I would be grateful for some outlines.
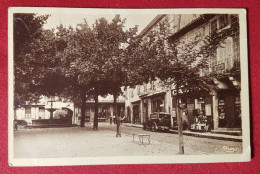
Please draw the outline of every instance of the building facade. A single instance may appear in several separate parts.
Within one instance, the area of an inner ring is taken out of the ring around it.
[[[65,118],[69,117],[70,122],[73,124],[80,124],[81,116],[81,108],[73,103],[64,100],[62,101],[57,96],[51,99],[43,95],[38,103],[28,103],[23,107],[16,110],[16,118],[14,119],[20,120],[24,120],[31,125],[33,120],[46,119],[50,119],[51,116],[49,111],[51,108],[55,110],[53,113],[53,118],[56,119]],[[110,116],[115,115],[114,100],[112,95],[108,95],[104,97],[99,96],[99,105],[98,109],[99,115],[99,121],[108,122],[110,121]],[[94,122],[94,100],[88,100],[86,103],[86,112],[85,110],[86,121]],[[117,109],[119,116],[124,117],[125,104],[125,100],[123,96],[119,96],[117,100]],[[127,119],[124,121],[127,122]]]
[[[209,61],[209,67],[201,69],[200,74],[201,77],[207,77],[208,80],[206,86],[209,88],[206,90],[200,86],[196,86],[194,91],[187,91],[180,89],[177,94],[174,84],[169,90],[160,85],[160,80],[148,84],[140,85],[133,89],[129,88],[125,91],[126,101],[126,109],[125,113],[129,120],[134,124],[141,124],[148,118],[151,113],[159,111],[171,113],[172,119],[172,126],[176,120],[176,111],[178,106],[181,110],[181,113],[186,113],[189,126],[206,120],[209,130],[216,131],[242,131],[241,126],[241,117],[240,94],[241,89],[240,82],[240,50],[239,27],[239,20],[238,15],[234,14],[178,14],[176,15],[159,15],[139,34],[145,42],[148,31],[158,30],[160,23],[167,19],[170,25],[167,28],[171,42],[176,42],[182,39],[186,40],[195,38],[200,39],[202,43],[204,38],[214,32],[218,32],[224,29],[233,28],[221,46],[217,48],[216,52]]]
[[[150,83],[142,85],[138,85],[134,88],[127,88],[125,92],[125,99],[126,97],[125,105],[125,109],[126,107],[125,114],[128,121],[134,124],[141,124],[150,118],[150,114],[156,112],[165,112],[170,113],[171,109],[171,90],[167,89],[166,89],[161,85],[159,80],[157,80]]]
[[[24,120],[30,125],[32,124],[32,120],[49,119],[51,118],[51,115],[49,111],[50,109],[54,109],[53,116],[54,120],[55,119],[63,118],[68,116],[72,124],[75,124],[75,118],[73,112],[74,108],[74,104],[70,102],[64,101],[59,100],[56,96],[51,99],[45,96],[42,96],[38,103],[31,103],[27,102],[22,108],[18,108],[15,112],[15,119],[20,120]],[[51,102],[51,101],[55,101],[56,102]]]

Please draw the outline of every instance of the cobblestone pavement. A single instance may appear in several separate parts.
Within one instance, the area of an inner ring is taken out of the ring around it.
[[[178,155],[178,135],[170,133],[145,131],[140,128],[130,127],[122,125],[121,127],[122,137],[116,137],[116,125],[111,125],[107,123],[99,123],[99,131],[92,131],[92,123],[88,123],[84,128],[79,127],[59,128],[46,128],[24,129],[19,129],[18,131],[14,131],[14,158],[45,158],[78,157],[110,156],[114,156],[163,155]],[[208,154],[231,153],[242,153],[242,142],[237,142],[227,141],[187,136],[184,136],[184,140],[185,154]],[[144,136],[144,144],[138,141],[137,137],[133,143],[133,133],[140,134],[149,134],[151,138],[150,144],[148,144],[148,140]]]

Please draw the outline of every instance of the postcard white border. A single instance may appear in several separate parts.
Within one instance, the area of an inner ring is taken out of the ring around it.
[[[250,161],[251,157],[250,138],[250,120],[249,91],[248,68],[248,61],[247,26],[246,9],[233,9],[235,8],[217,9],[194,8],[186,9],[126,9],[92,8],[65,8],[43,7],[10,7],[8,10],[8,104],[9,102],[8,109],[8,157],[10,166],[53,166],[76,165],[91,165],[114,164],[149,164],[172,163],[198,163],[221,162],[243,162]],[[13,73],[13,13],[36,13],[40,11],[41,13],[74,14],[86,14],[86,9],[88,14],[155,14],[203,14],[209,13],[224,14],[239,14],[240,26],[240,33],[241,81],[241,113],[243,116],[242,122],[243,152],[242,154],[232,154],[210,155],[185,155],[163,156],[120,156],[98,157],[82,157],[60,158],[42,158],[22,159],[14,158],[14,152],[13,119],[11,116],[14,114],[13,107],[13,82],[14,78]]]

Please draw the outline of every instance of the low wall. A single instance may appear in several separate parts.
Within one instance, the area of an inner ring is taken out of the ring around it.
[[[67,119],[38,119],[36,120],[32,120],[32,124],[33,126],[46,125],[67,125],[71,124],[69,120]]]

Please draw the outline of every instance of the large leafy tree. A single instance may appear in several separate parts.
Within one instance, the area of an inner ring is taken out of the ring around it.
[[[32,78],[35,75],[33,71],[33,67],[29,63],[32,57],[33,57],[31,53],[35,49],[35,45],[40,37],[42,37],[43,26],[46,22],[49,16],[50,15],[37,16],[36,14],[20,13],[15,13],[13,16],[13,32],[14,54],[14,109],[18,108],[25,104],[26,101],[38,101],[40,94],[37,92],[32,92],[31,87],[33,83]]]
[[[126,61],[124,54],[125,46],[128,43],[130,36],[134,35],[136,30],[132,29],[128,31],[123,31],[125,20],[121,20],[120,16],[116,15],[114,19],[110,22],[109,22],[104,18],[97,19],[91,28],[86,21],[78,25],[75,30],[71,28],[66,32],[60,32],[63,33],[69,33],[64,37],[68,38],[67,46],[62,55],[62,63],[65,68],[65,75],[71,79],[70,88],[82,94],[82,115],[81,126],[84,126],[85,112],[85,107],[86,95],[93,96],[95,103],[94,130],[98,130],[98,96],[101,95],[111,94],[115,96],[115,101],[121,91],[120,87],[124,84],[126,84],[126,67],[124,68]],[[60,27],[59,31],[65,30]],[[116,109],[116,102],[115,107]]]

